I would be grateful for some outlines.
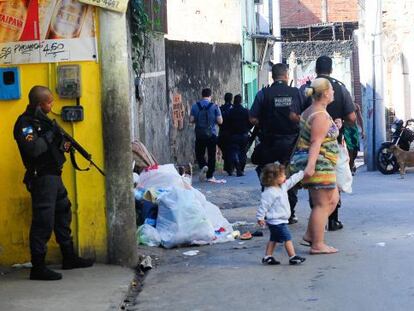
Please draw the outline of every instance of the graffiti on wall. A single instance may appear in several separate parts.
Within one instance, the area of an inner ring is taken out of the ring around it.
[[[184,123],[184,107],[182,102],[182,98],[181,94],[174,94],[173,97],[172,115],[172,119],[174,128],[181,129],[179,130],[183,129]]]
[[[17,64],[96,60],[97,57],[94,20],[94,7],[75,0],[0,0],[0,64]]]

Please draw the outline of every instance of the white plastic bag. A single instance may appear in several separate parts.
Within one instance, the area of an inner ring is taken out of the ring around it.
[[[204,210],[199,201],[196,197],[193,191],[174,187],[169,191],[159,196],[158,201],[159,209],[157,219],[157,229],[161,238],[161,244],[166,248],[171,248],[179,245],[198,244],[211,243],[215,237],[214,229],[208,219]]]
[[[137,233],[137,241],[141,244],[149,246],[159,246],[161,242],[161,239],[157,229],[152,226],[148,224],[143,224],[138,228]]]
[[[205,196],[198,190],[194,188],[192,188],[192,190],[202,206],[203,207],[206,214],[207,218],[210,222],[215,230],[220,230],[218,229],[223,228],[227,231],[225,232],[231,233],[233,230],[232,226],[222,214],[219,208],[215,205],[207,200]]]
[[[191,188],[191,185],[187,183],[187,179],[186,179],[179,175],[173,164],[167,164],[165,165],[160,165],[157,169],[153,169],[148,171],[143,171],[139,176],[138,185],[143,188],[147,189],[152,188],[162,188],[179,187],[185,189]]]
[[[347,193],[352,193],[352,185],[353,177],[350,169],[349,162],[349,155],[346,147],[342,145],[339,145],[339,153],[337,162],[336,167],[336,175],[337,183],[339,190],[344,192]]]

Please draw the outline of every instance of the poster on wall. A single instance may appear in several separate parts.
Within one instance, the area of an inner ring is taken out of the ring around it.
[[[94,7],[75,0],[0,0],[0,64],[17,64],[96,60],[97,55],[94,19]]]
[[[128,0],[78,0],[81,2],[101,7],[105,9],[111,10],[123,13],[125,13],[127,9],[128,4]]]

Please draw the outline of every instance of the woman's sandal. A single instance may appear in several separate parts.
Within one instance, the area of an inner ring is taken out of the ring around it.
[[[311,247],[312,246],[312,242],[307,240],[304,238],[301,239],[303,240],[299,242],[299,244],[307,247]]]
[[[330,246],[327,246],[326,248],[319,250],[318,250],[311,248],[309,253],[311,254],[309,255],[318,255],[329,254],[333,254],[338,252],[338,249],[335,248]]]
[[[268,257],[266,258],[262,258],[262,264],[274,265],[278,265],[281,263],[278,261],[273,257]]]

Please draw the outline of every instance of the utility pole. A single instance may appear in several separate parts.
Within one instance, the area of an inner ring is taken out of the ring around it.
[[[322,23],[327,23],[328,21],[328,1],[326,0],[321,0],[321,17]]]
[[[269,0],[269,9],[271,13],[271,15],[269,19],[272,21],[272,33],[274,37],[280,38],[281,36],[281,30],[280,9],[280,0]],[[273,46],[272,61],[274,64],[279,63],[282,61],[282,43],[280,42],[274,42]]]
[[[99,14],[100,24],[100,59],[102,78],[102,94],[103,128],[105,155],[106,187],[107,220],[108,226],[108,258],[110,263],[125,266],[133,267],[137,265],[136,226],[136,221],[133,192],[132,170],[131,131],[131,109],[129,99],[129,84],[126,16],[124,14],[101,9]]]

